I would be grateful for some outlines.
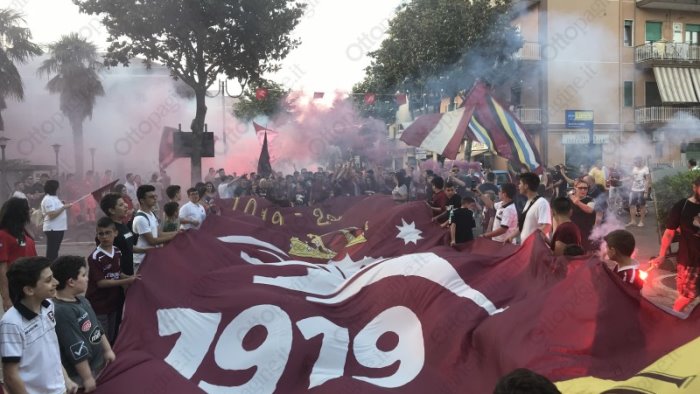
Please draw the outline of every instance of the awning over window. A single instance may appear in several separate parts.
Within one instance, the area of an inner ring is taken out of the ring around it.
[[[696,91],[700,91],[700,70],[695,69],[672,67],[654,67],[654,74],[659,90],[661,98],[664,103],[695,103],[699,102]]]

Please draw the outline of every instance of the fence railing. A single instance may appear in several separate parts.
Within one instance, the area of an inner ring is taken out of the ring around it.
[[[538,42],[524,42],[523,47],[518,50],[514,55],[515,59],[528,60],[541,60],[540,51],[540,46]]]
[[[642,107],[635,109],[635,124],[658,123],[663,123],[675,120],[682,120],[695,118],[700,120],[700,107],[689,107],[685,108],[673,107]]]
[[[659,42],[649,43],[635,47],[635,59],[636,63],[656,60],[685,62],[690,61],[700,61],[700,46],[686,43]]]
[[[513,111],[515,116],[524,124],[542,124],[542,109],[538,108],[518,108]]]

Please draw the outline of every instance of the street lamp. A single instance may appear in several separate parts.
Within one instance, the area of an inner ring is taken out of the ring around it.
[[[93,148],[89,148],[89,150],[91,154],[91,169],[94,174],[95,169],[94,160],[96,149],[97,148],[91,147]]]
[[[59,144],[55,144],[51,145],[54,150],[55,154],[56,177],[56,179],[58,179],[60,174],[59,173],[59,160],[58,156],[61,145]]]
[[[5,150],[6,146],[10,139],[4,136],[0,136],[1,161],[2,169],[1,173],[0,186],[0,199],[4,200],[8,194],[6,189],[7,181],[6,161]]]

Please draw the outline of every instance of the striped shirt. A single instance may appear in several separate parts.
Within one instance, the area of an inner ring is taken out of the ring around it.
[[[627,266],[621,268],[617,264],[613,270],[613,271],[624,283],[632,285],[639,290],[643,289],[644,281],[641,276],[641,272],[642,272],[639,268],[639,263],[635,261],[635,264]]]

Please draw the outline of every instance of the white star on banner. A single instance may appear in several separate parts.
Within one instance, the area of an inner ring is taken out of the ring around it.
[[[399,230],[399,234],[396,237],[404,240],[405,244],[406,245],[411,242],[417,245],[417,241],[423,238],[421,235],[422,231],[416,228],[414,221],[409,224],[402,218],[402,226],[395,226]]]

